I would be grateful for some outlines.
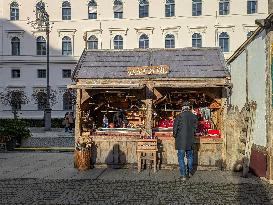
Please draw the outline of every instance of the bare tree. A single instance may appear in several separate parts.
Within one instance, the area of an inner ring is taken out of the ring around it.
[[[21,110],[21,105],[27,104],[29,101],[29,99],[23,90],[19,89],[8,89],[6,90],[0,94],[0,100],[2,104],[11,106],[13,115],[14,115],[14,119],[17,119],[18,117],[18,111]]]
[[[34,103],[38,105],[38,109],[44,111],[46,107],[47,101],[47,93],[46,89],[36,89],[38,90],[34,90],[32,94],[32,98],[34,101]],[[51,107],[57,103],[57,91],[52,89],[50,89],[49,102],[51,106]]]

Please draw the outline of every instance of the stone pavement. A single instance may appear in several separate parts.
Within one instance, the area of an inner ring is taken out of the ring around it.
[[[76,205],[87,204],[245,204],[273,204],[273,186],[265,183],[257,177],[241,178],[240,173],[236,173],[224,171],[197,171],[194,176],[187,181],[181,181],[179,178],[178,170],[161,170],[155,173],[147,169],[138,174],[136,169],[124,169],[96,168],[82,172],[73,168],[73,153],[64,152],[60,153],[44,152],[0,152],[0,204],[61,204],[65,205],[70,204]]]

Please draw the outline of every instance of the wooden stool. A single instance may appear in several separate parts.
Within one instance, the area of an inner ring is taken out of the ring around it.
[[[137,155],[138,167],[138,171],[139,173],[142,168],[142,164],[143,165],[145,161],[146,166],[147,164],[148,159],[152,165],[153,163],[154,168],[154,172],[156,172],[157,158],[157,150],[158,152],[157,143],[157,139],[144,139],[142,140],[138,140],[137,145]]]

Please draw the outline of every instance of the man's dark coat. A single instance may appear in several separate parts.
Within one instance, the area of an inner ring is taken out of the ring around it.
[[[173,130],[173,135],[175,139],[175,143],[176,149],[189,150],[190,150],[192,146],[194,143],[194,132],[197,126],[197,118],[192,112],[188,111],[184,111],[175,118]]]

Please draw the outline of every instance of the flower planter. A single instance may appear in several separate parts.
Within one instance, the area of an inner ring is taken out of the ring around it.
[[[74,167],[81,171],[87,170],[91,168],[91,152],[88,148],[88,150],[75,150],[74,153],[74,158],[75,156],[74,163],[75,161],[74,166]]]

